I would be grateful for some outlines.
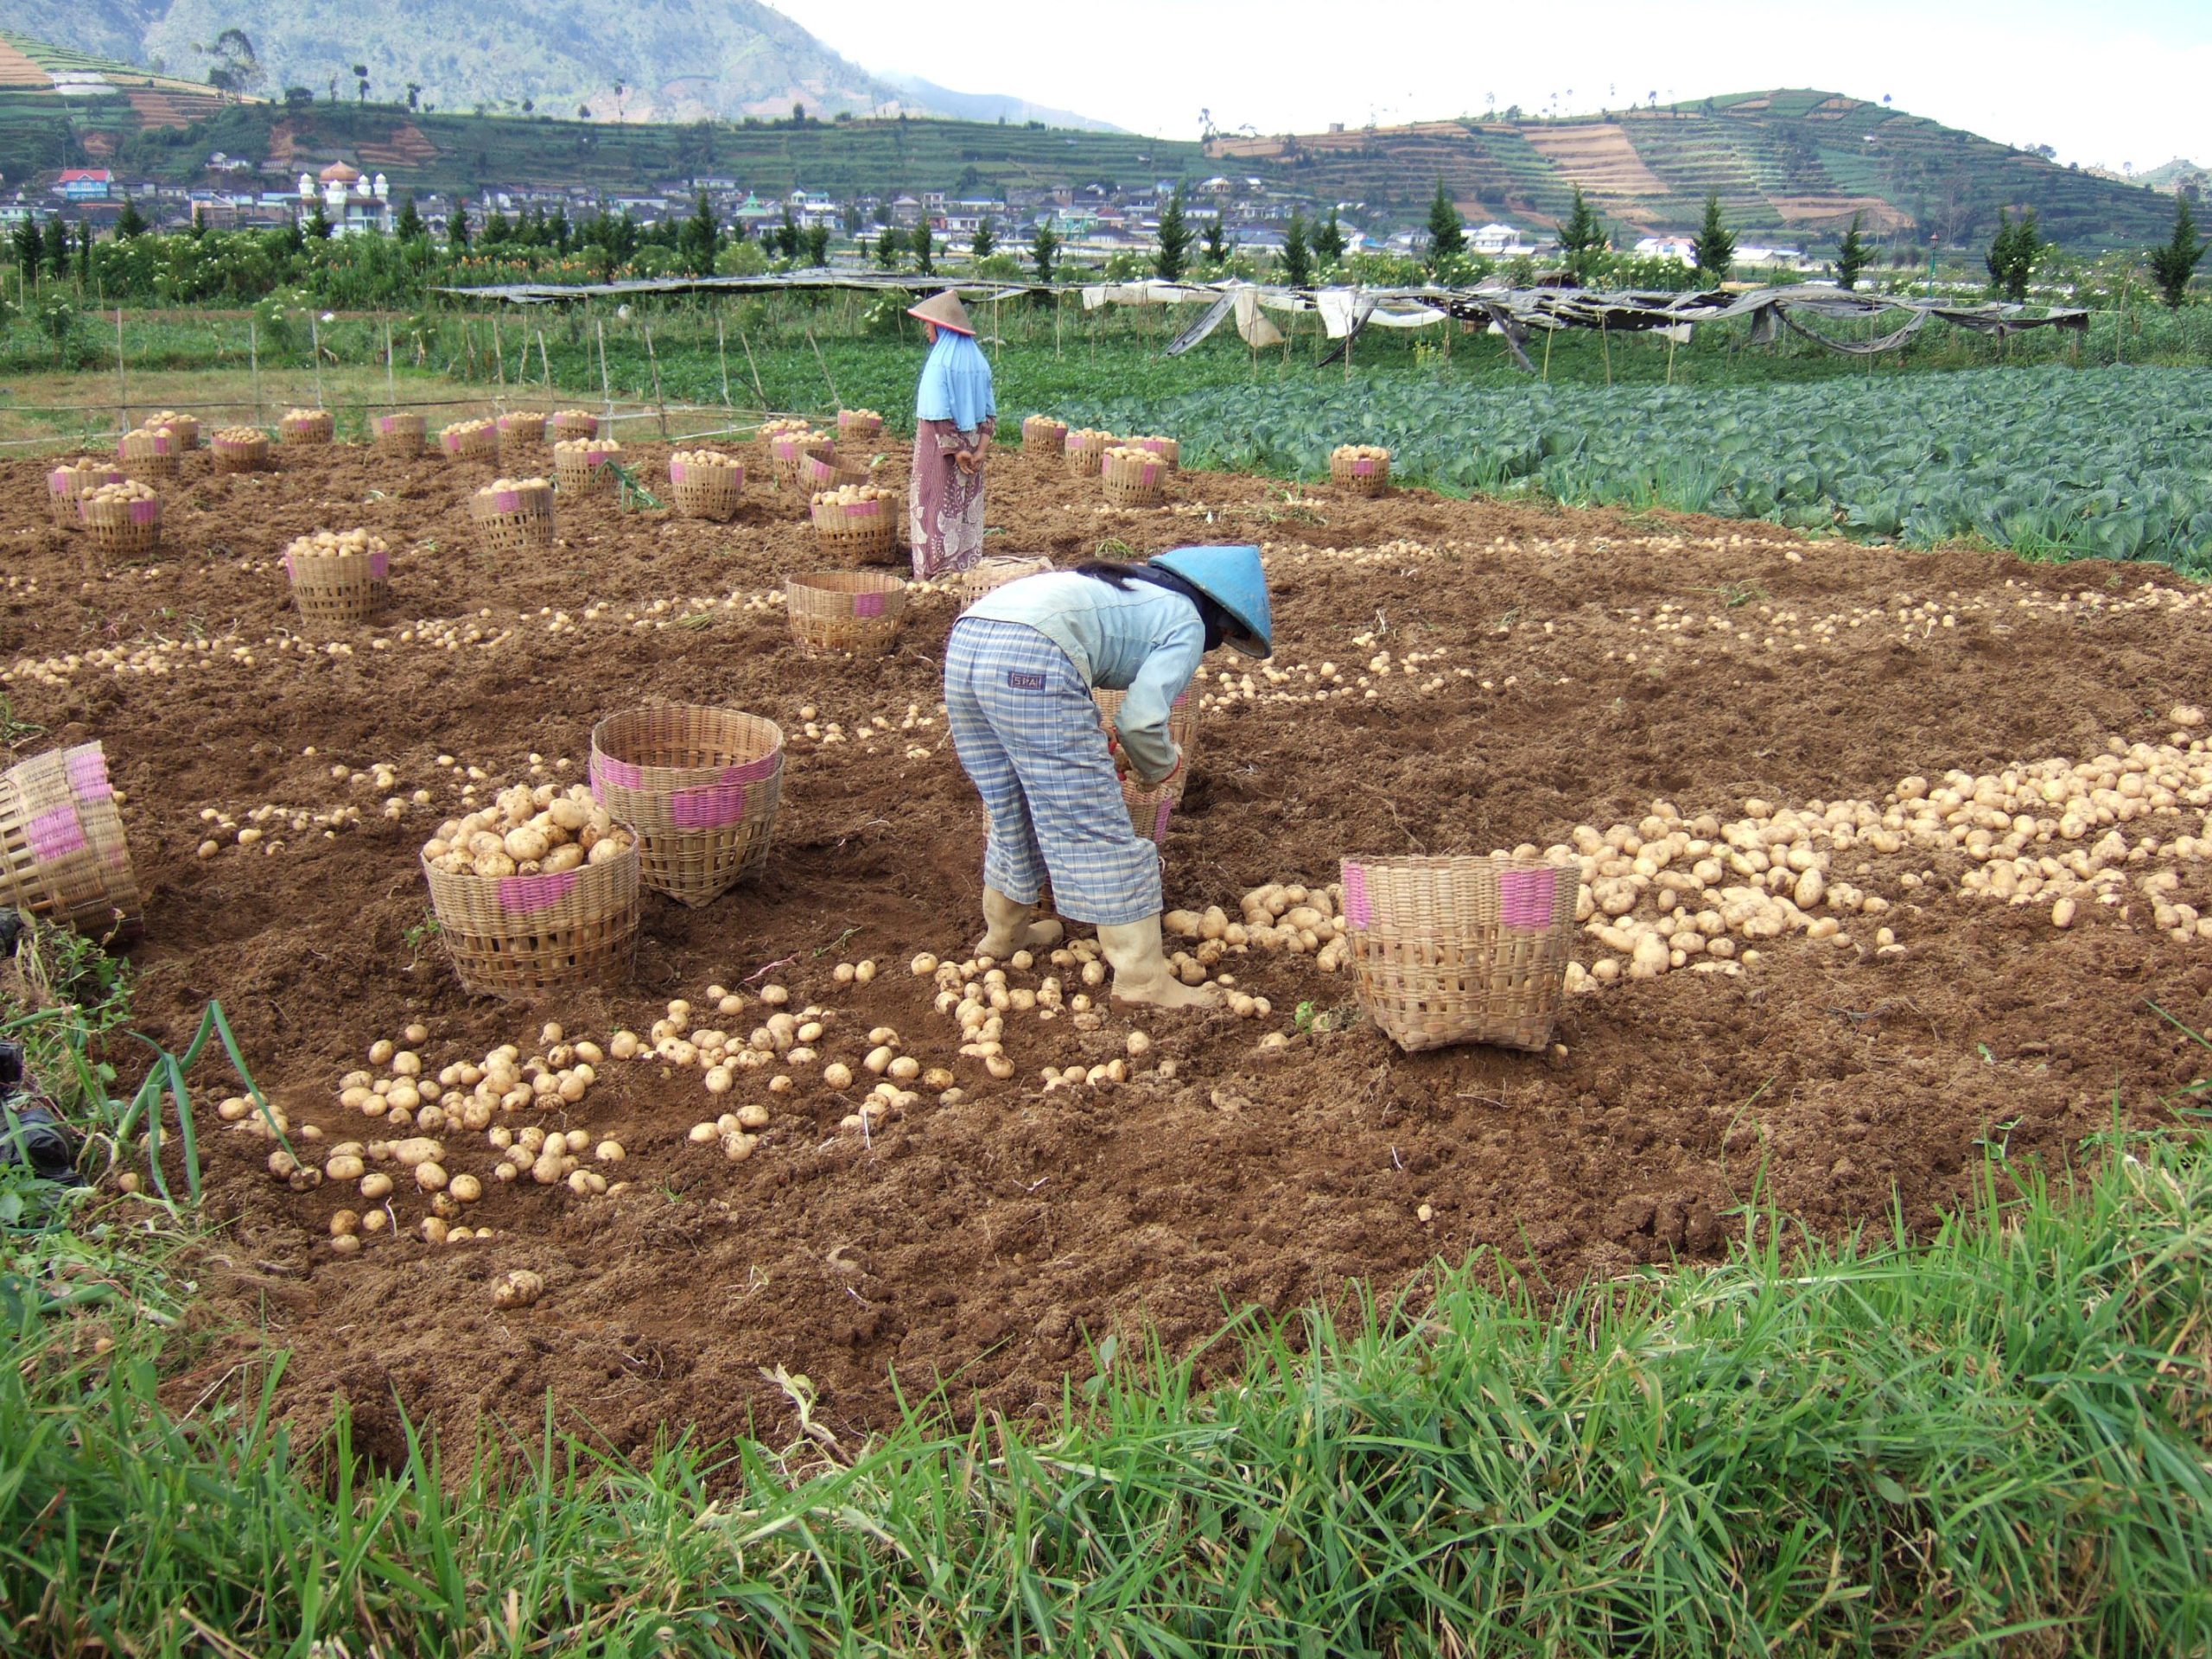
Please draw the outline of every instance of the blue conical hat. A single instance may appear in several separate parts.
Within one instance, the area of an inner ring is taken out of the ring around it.
[[[1259,550],[1255,545],[1186,547],[1154,556],[1149,563],[1171,571],[1202,591],[1228,613],[1232,625],[1227,643],[1248,655],[1262,658],[1273,650],[1271,607]]]

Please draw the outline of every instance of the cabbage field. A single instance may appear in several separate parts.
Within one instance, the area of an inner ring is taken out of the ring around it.
[[[2212,371],[2167,367],[2077,370],[2052,366],[1708,389],[1531,385],[1505,390],[1389,378],[1301,384],[1294,397],[1269,385],[1058,404],[1060,417],[1108,428],[1177,433],[1186,464],[1319,479],[1333,446],[1354,441],[1389,445],[1399,476],[1457,492],[1545,494],[1567,503],[1670,507],[1926,546],[1972,537],[2034,556],[2159,560],[2196,575],[2212,574]]]

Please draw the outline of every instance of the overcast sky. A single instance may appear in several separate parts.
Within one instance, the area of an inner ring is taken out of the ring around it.
[[[872,71],[910,73],[958,91],[1010,94],[1160,136],[1195,138],[1202,107],[1222,126],[1272,132],[1481,114],[1493,93],[1497,106],[1593,111],[1658,92],[1662,101],[1774,86],[1815,86],[1879,101],[2012,144],[2053,144],[2064,162],[2149,168],[2180,155],[2212,163],[2212,0],[2010,0],[2003,8],[1879,0],[1830,7],[1752,0],[1729,8],[1622,3],[1618,0],[1503,8],[1478,1],[1366,7],[1317,0],[1116,0],[1110,6],[929,6],[906,0],[769,0],[836,49]]]

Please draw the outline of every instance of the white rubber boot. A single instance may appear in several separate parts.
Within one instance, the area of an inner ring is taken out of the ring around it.
[[[1062,924],[1053,918],[1030,923],[1031,906],[986,886],[982,893],[982,908],[987,931],[976,946],[974,954],[1004,960],[1020,950],[1048,949],[1058,944],[1065,933]]]
[[[1118,1001],[1169,1007],[1210,1007],[1220,1005],[1223,993],[1212,984],[1188,986],[1177,978],[1168,965],[1164,950],[1160,917],[1156,914],[1136,923],[1098,926],[1097,936],[1104,956],[1115,972],[1110,995]]]

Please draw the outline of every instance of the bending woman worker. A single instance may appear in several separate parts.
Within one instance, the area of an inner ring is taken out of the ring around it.
[[[976,951],[999,957],[1057,938],[1057,929],[1027,925],[1048,874],[1059,913],[1096,925],[1117,999],[1173,1007],[1211,1005],[1220,995],[1213,986],[1185,987],[1170,973],[1161,942],[1160,861],[1154,843],[1135,835],[1120,787],[1117,765],[1151,787],[1168,780],[1184,763],[1169,734],[1169,708],[1190,683],[1205,652],[1224,644],[1257,658],[1271,652],[1271,608],[1257,548],[1243,546],[1180,548],[1139,566],[1103,562],[1020,579],[992,590],[953,626],[944,683],[950,728],[962,765],[982,794],[988,820],[982,904],[987,929]],[[1091,694],[1095,687],[1127,691],[1110,738]]]
[[[920,321],[931,348],[918,383],[909,507],[912,567],[918,580],[965,571],[981,557],[984,534],[984,461],[995,430],[995,405],[991,368],[974,339],[974,331],[957,292],[949,289],[909,309]]]

